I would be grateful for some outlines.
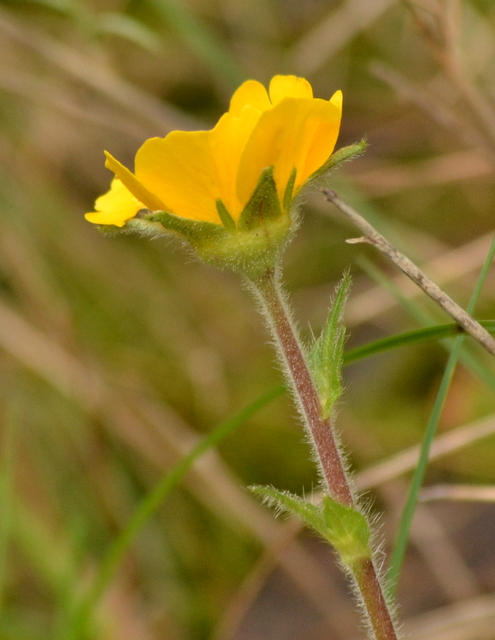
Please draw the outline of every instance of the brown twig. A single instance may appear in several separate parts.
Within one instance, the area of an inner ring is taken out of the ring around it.
[[[397,266],[469,334],[491,354],[495,356],[495,339],[473,318],[452,299],[408,258],[387,240],[351,206],[344,201],[333,190],[321,189],[327,198],[331,202],[351,220],[366,236],[347,240],[348,244],[365,243],[373,245],[389,258]]]

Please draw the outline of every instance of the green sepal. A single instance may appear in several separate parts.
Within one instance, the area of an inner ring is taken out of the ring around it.
[[[275,220],[281,216],[282,212],[273,175],[274,166],[262,170],[256,187],[251,197],[243,210],[239,219],[238,226],[239,230],[252,230],[271,220]]]
[[[309,183],[330,171],[334,168],[347,162],[363,154],[368,145],[366,139],[362,139],[360,142],[341,148],[330,156],[327,161],[308,178],[305,184]]]
[[[156,211],[145,215],[145,220],[159,223],[168,231],[178,234],[192,243],[200,239],[213,237],[220,238],[227,235],[227,230],[222,226],[218,224],[202,221],[198,221],[182,217],[163,211]]]
[[[327,495],[323,495],[322,506],[323,520],[330,534],[329,540],[336,548],[344,564],[350,567],[362,560],[369,560],[372,556],[370,541],[371,535],[368,520],[361,512],[353,508],[341,504]]]
[[[270,487],[255,486],[250,488],[255,494],[263,498],[268,504],[298,517],[308,526],[319,534],[335,548],[339,555],[341,560],[346,566],[351,567],[357,562],[371,558],[370,537],[370,531],[367,519],[361,512],[353,508],[341,504],[329,496],[324,494],[321,505],[316,505],[288,492],[282,492]]]
[[[227,230],[234,231],[236,228],[236,224],[230,213],[221,199],[217,197],[216,202],[216,208],[223,225]]]
[[[343,357],[346,332],[343,322],[343,313],[351,281],[349,273],[345,273],[342,280],[337,288],[334,300],[325,326],[320,336],[315,341],[311,349],[309,361],[322,409],[322,416],[325,420],[330,416],[334,405],[342,393],[341,371],[343,364]]]
[[[298,169],[294,168],[291,173],[285,190],[283,201],[283,205],[284,211],[289,211],[293,196],[295,182],[297,174],[297,170]]]
[[[136,217],[126,221],[125,225],[121,227],[112,224],[104,225],[95,225],[98,230],[103,234],[107,236],[115,236],[132,232],[137,232],[144,236],[151,237],[165,235],[168,233],[160,223],[146,220],[141,217]]]
[[[187,219],[165,211],[143,212],[140,217],[128,221],[126,227],[139,229],[154,225],[163,233],[170,233],[183,239],[190,245],[201,260],[222,269],[229,269],[243,274],[255,282],[269,270],[274,267],[282,250],[290,238],[296,226],[289,210],[282,210],[273,176],[273,167],[268,167],[262,171],[256,188],[240,216],[237,225],[222,201],[218,199],[216,204],[220,222],[216,223]]]

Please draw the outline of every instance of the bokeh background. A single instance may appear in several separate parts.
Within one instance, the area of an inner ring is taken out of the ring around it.
[[[0,640],[353,640],[362,634],[348,589],[327,546],[263,508],[245,487],[256,482],[301,493],[316,487],[317,479],[290,397],[278,396],[200,460],[166,498],[137,537],[100,598],[90,609],[88,631],[78,631],[74,612],[100,570],[107,553],[149,490],[207,434],[282,382],[264,326],[238,277],[199,265],[175,243],[128,236],[104,237],[82,218],[111,181],[103,165],[103,148],[131,167],[135,151],[145,139],[176,129],[210,128],[227,107],[230,93],[247,77],[266,82],[277,72],[307,76],[317,96],[326,98],[341,87],[345,98],[340,146],[368,137],[368,153],[337,172],[330,183],[465,306],[491,241],[495,207],[495,2],[486,0],[2,0],[0,8]],[[489,640],[495,638],[495,493],[483,492],[484,501],[463,499],[458,485],[489,486],[495,479],[494,363],[469,340],[441,418],[439,438],[426,482],[442,498],[419,507],[399,590],[400,614],[413,640]],[[431,343],[378,355],[348,367],[338,421],[349,459],[380,518],[385,553],[390,549],[420,442],[447,357],[445,344]],[[344,244],[355,232],[316,191],[306,199],[302,228],[285,256],[285,281],[305,340],[321,329],[335,284],[349,267],[354,283],[346,314],[348,347],[448,319],[369,247]],[[495,317],[495,282],[491,273],[475,313],[479,318]]]

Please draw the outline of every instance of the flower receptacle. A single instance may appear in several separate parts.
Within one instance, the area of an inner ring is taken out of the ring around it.
[[[220,200],[217,204],[223,224],[199,221],[183,218],[164,211],[151,212],[143,216],[146,221],[161,224],[165,231],[177,236],[188,243],[201,260],[216,267],[236,271],[256,280],[274,265],[297,225],[291,210],[281,206],[273,176],[273,166],[262,170],[257,186],[236,223]]]

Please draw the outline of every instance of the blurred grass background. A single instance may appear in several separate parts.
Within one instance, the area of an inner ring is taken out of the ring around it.
[[[266,83],[276,73],[294,73],[310,79],[317,97],[328,97],[340,87],[345,98],[340,146],[368,136],[369,152],[337,174],[331,184],[423,267],[460,303],[466,305],[491,240],[495,200],[495,4],[490,0],[170,0],[3,0],[0,4],[0,640],[286,640],[353,639],[359,636],[358,619],[330,552],[320,541],[273,517],[243,487],[257,482],[297,492],[311,491],[317,480],[290,398],[280,396],[240,426],[212,452],[201,458],[140,534],[97,606],[91,608],[89,630],[78,632],[74,613],[112,542],[125,527],[141,500],[168,470],[202,438],[281,381],[262,322],[237,277],[199,265],[173,243],[131,237],[103,238],[82,217],[111,181],[101,153],[106,148],[130,167],[142,140],[176,129],[210,128],[227,107],[231,91],[249,76]],[[413,639],[488,640],[495,638],[495,504],[446,500],[420,505],[399,591],[402,618]],[[404,451],[420,442],[447,355],[444,344],[429,344],[386,353],[348,367],[339,421],[351,462],[382,516],[385,551],[391,546],[415,455]],[[344,244],[355,233],[316,192],[304,206],[304,224],[285,257],[285,277],[304,336],[319,332],[336,282],[349,264],[355,282],[347,310],[349,346],[447,319],[369,248]],[[495,415],[493,362],[473,343],[465,341],[471,360],[459,366],[444,410],[435,460],[428,473],[427,484],[492,484],[495,476]],[[495,317],[495,285],[492,273],[476,311],[479,318]]]

